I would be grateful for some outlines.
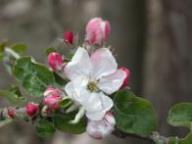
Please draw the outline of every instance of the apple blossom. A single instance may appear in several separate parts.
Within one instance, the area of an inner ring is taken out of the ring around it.
[[[108,21],[104,21],[100,18],[96,17],[96,18],[91,19],[88,23],[86,27],[86,36],[85,41],[89,43],[90,44],[101,44],[109,37],[110,29],[110,23]]]
[[[48,61],[49,65],[52,69],[52,70],[56,71],[57,70],[61,70],[61,69],[63,65],[63,59],[62,55],[56,52],[51,52],[48,56]]]
[[[107,113],[103,119],[99,121],[88,121],[87,129],[87,133],[92,137],[98,139],[104,138],[105,137],[112,133],[112,132],[114,129],[115,124],[115,120],[114,116],[110,113]]]
[[[104,116],[113,106],[113,102],[111,98],[107,96],[119,90],[123,83],[126,77],[126,73],[120,69],[117,69],[117,63],[110,50],[106,48],[102,48],[98,49],[93,53],[92,53],[90,57],[86,49],[79,47],[73,57],[71,61],[66,65],[64,70],[66,75],[71,81],[65,86],[65,90],[69,97],[77,102],[83,106],[86,112],[86,116],[91,120],[101,120]]]
[[[64,32],[64,40],[66,43],[73,44],[74,39],[74,35],[73,32],[69,31],[65,31],[67,32]]]
[[[119,69],[124,71],[126,74],[126,78],[125,78],[123,83],[121,87],[122,88],[123,88],[127,87],[129,83],[130,71],[130,70],[125,67],[120,67]]]
[[[59,103],[62,97],[61,96],[61,91],[59,89],[51,87],[48,87],[46,91],[44,93],[44,98],[43,103],[49,107],[50,108],[54,110],[54,109],[58,109],[59,107]]]
[[[36,115],[39,110],[39,104],[38,104],[31,102],[29,103],[25,106],[26,112],[28,116],[33,117]]]

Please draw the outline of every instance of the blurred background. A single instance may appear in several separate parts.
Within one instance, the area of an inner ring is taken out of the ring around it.
[[[61,38],[64,31],[69,30],[82,35],[83,36],[86,23],[93,17],[98,16],[108,19],[111,23],[112,31],[109,42],[116,53],[116,56],[120,65],[127,66],[132,72],[130,85],[137,95],[142,96],[152,101],[158,114],[159,126],[160,133],[167,136],[172,135],[184,136],[186,130],[180,129],[175,129],[169,126],[166,122],[166,118],[168,110],[174,103],[181,101],[192,101],[192,0],[0,0],[0,40],[4,39],[8,39],[12,42],[23,42],[29,45],[29,49],[28,53],[32,55],[39,61],[45,61],[44,49],[54,42],[56,38]],[[28,123],[19,122],[7,126],[0,129],[0,144],[91,144],[99,143],[104,144],[150,144],[142,140],[137,140],[132,138],[122,139],[116,138],[112,136],[103,140],[94,140],[85,134],[77,136],[57,132],[52,138],[48,139],[39,138],[35,133],[34,128]],[[13,81],[0,65],[0,87],[5,88]],[[3,98],[0,101],[1,106],[5,105]]]

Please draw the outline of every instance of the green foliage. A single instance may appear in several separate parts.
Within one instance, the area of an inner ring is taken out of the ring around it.
[[[61,131],[74,134],[79,134],[85,132],[86,128],[86,119],[84,117],[76,124],[72,124],[70,123],[74,118],[77,112],[76,110],[75,112],[67,113],[69,114],[56,113],[53,118],[54,123],[56,128]]]
[[[11,49],[15,51],[15,52],[19,54],[23,54],[25,51],[26,53],[27,47],[25,44],[19,43],[18,44],[14,44],[10,46]]]
[[[9,89],[7,90],[0,90],[0,96],[2,96],[6,98],[9,102],[11,104],[15,106],[19,106],[24,104],[26,102],[26,98],[22,96],[22,95],[18,87],[14,86]]]
[[[189,133],[187,136],[181,139],[177,138],[178,137],[173,137],[169,138],[169,140],[168,144],[192,144],[192,133]]]
[[[5,42],[0,43],[0,60],[2,61],[4,58],[9,59],[10,59],[11,55],[13,58],[15,54],[19,56],[19,55],[23,55],[24,53],[25,51],[26,53],[27,47],[26,45],[21,43],[10,45],[9,46],[7,41],[3,41]],[[8,50],[13,52],[10,53],[10,51],[8,55],[8,52],[6,55],[5,52],[6,50],[10,49]],[[14,54],[14,55],[11,54],[15,53]]]
[[[67,82],[67,80],[62,78],[60,75],[54,72],[53,72],[55,79],[55,85],[59,87],[60,87],[64,86]]]
[[[47,119],[43,118],[39,119],[36,123],[36,128],[37,134],[41,137],[48,137],[52,135],[56,130],[53,123]]]
[[[152,104],[146,100],[140,97],[136,97],[133,93],[127,90],[123,90],[116,93],[114,99],[114,111],[117,124],[117,128],[124,132],[128,133],[141,135],[145,136],[149,135],[155,130],[157,125],[156,122],[155,112],[154,112]]]
[[[53,73],[45,66],[37,63],[30,57],[23,57],[19,59],[18,59],[13,70],[13,73],[16,78],[22,85],[27,91],[30,95],[35,96],[42,96],[46,88],[50,85],[54,85],[55,81],[55,79]]]
[[[170,109],[168,117],[168,123],[173,126],[181,126],[191,128],[192,122],[192,103],[188,103],[190,102],[186,103],[180,103],[175,105]]]
[[[4,51],[5,47],[7,44],[8,43],[6,39],[4,42],[3,40],[0,44],[0,53]]]
[[[191,133],[189,134],[184,138],[180,140],[179,144],[192,144],[192,134]]]

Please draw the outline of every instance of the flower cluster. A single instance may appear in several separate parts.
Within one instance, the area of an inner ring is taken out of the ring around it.
[[[71,60],[64,63],[64,59],[62,55],[58,53],[54,52],[50,53],[48,57],[49,66],[55,71],[61,71],[67,77],[69,81],[66,85],[64,89],[68,98],[72,99],[80,107],[82,107],[83,111],[87,117],[89,122],[88,121],[87,131],[91,136],[96,137],[102,137],[112,132],[115,122],[113,115],[110,111],[113,106],[113,101],[110,95],[117,91],[121,88],[126,87],[128,83],[130,73],[128,69],[124,67],[118,68],[118,65],[110,49],[104,46],[103,44],[109,36],[110,32],[110,24],[108,21],[104,21],[100,18],[94,18],[87,24],[86,29],[85,43],[82,47],[78,47]],[[73,44],[73,37],[74,37],[72,32],[67,32],[64,36],[64,41],[68,43]],[[55,103],[54,97],[56,100],[59,98],[55,96],[49,99]]]
[[[6,42],[0,43],[0,59],[6,67],[7,71],[13,76],[17,82],[9,88],[0,90],[0,96],[3,96],[12,106],[5,107],[0,109],[0,127],[15,120],[22,120],[33,123],[39,136],[46,137],[51,136],[57,130],[74,134],[80,134],[86,131],[92,138],[100,139],[107,136],[111,133],[118,137],[134,136],[141,139],[152,141],[156,143],[177,144],[191,144],[192,140],[192,129],[191,124],[192,106],[191,102],[180,103],[173,106],[168,113],[168,123],[173,126],[185,127],[189,129],[189,133],[184,138],[174,137],[165,137],[160,135],[157,131],[157,122],[156,115],[152,103],[141,97],[135,95],[128,86],[130,75],[130,71],[125,67],[119,67],[111,49],[107,45],[106,40],[108,39],[111,30],[110,23],[99,18],[94,18],[88,22],[85,31],[85,38],[80,45],[79,35],[75,35],[75,33],[67,30],[57,42],[59,42],[46,50],[48,61],[48,66],[37,62],[33,57],[25,55],[26,46],[23,44],[10,44]]]
[[[68,31],[64,33],[62,42],[65,43],[65,46],[70,46],[69,50],[71,51],[72,57],[64,55],[56,49],[48,53],[48,62],[50,71],[65,80],[65,85],[59,86],[54,84],[46,86],[43,92],[43,99],[39,102],[28,102],[23,108],[9,107],[1,112],[1,116],[12,119],[18,118],[22,115],[33,121],[42,117],[50,117],[59,112],[66,114],[76,111],[75,118],[68,123],[75,125],[84,117],[86,120],[86,129],[89,135],[95,138],[102,138],[110,134],[114,129],[116,122],[112,109],[114,105],[112,95],[119,90],[128,87],[130,72],[126,67],[119,67],[113,54],[110,48],[107,47],[105,43],[109,36],[111,28],[110,27],[110,23],[99,18],[94,18],[89,21],[86,27],[86,32],[83,44],[82,46],[77,46],[76,38],[73,32]],[[69,106],[62,107],[62,103],[66,103],[66,100],[71,100]],[[17,55],[11,49],[8,49],[12,54]],[[35,79],[33,74],[30,82]],[[38,78],[38,83],[43,76]],[[19,55],[14,58],[18,59]],[[36,63],[31,64],[35,65]]]

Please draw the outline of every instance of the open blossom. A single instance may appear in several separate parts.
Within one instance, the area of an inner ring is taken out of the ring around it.
[[[88,23],[86,27],[86,36],[85,41],[89,43],[90,44],[101,44],[109,37],[110,29],[110,23],[108,21],[104,21],[100,18],[96,17],[96,18],[91,19]]]
[[[66,66],[64,70],[67,77],[71,80],[65,87],[65,91],[67,92],[68,96],[83,106],[86,112],[86,116],[91,120],[101,120],[104,116],[113,106],[113,102],[111,98],[106,95],[106,94],[110,95],[119,89],[122,85],[126,76],[125,72],[117,68],[117,64],[110,50],[106,48],[102,48],[98,49],[93,53],[89,57],[88,51],[83,48],[79,47],[76,52],[71,61]]]
[[[87,129],[87,133],[94,138],[99,139],[103,138],[111,134],[114,129],[115,124],[115,120],[113,115],[111,113],[107,113],[102,120],[98,121],[88,121]]]
[[[49,107],[50,108],[54,110],[54,109],[58,109],[59,107],[59,103],[62,97],[61,96],[61,91],[59,89],[51,87],[47,88],[47,89],[44,93],[44,98],[43,103]]]
[[[64,32],[64,40],[66,43],[73,44],[74,39],[74,35],[73,32],[69,31],[65,31],[67,32]]]
[[[49,65],[54,71],[58,70],[62,70],[61,69],[63,65],[63,59],[62,55],[56,52],[51,52],[48,56],[48,61]]]
[[[38,104],[31,102],[29,103],[25,106],[26,112],[28,116],[33,117],[38,113],[39,109],[39,104]]]

